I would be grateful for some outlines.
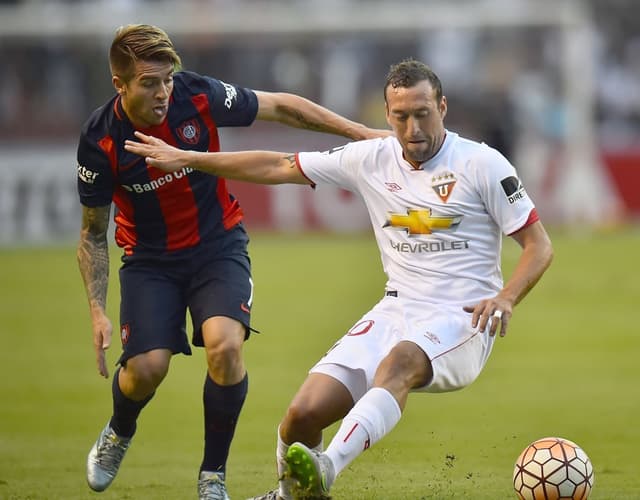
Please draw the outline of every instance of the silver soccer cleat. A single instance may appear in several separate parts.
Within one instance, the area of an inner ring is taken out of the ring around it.
[[[131,442],[131,438],[126,438],[118,436],[108,423],[101,433],[96,442],[90,451],[87,460],[87,481],[91,489],[95,491],[103,491],[109,486],[115,477],[125,454]]]
[[[199,476],[198,485],[199,500],[230,500],[230,497],[228,496],[225,484],[225,474],[222,472],[201,471]]]

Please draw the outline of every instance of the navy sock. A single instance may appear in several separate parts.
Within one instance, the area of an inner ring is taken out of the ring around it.
[[[207,374],[203,391],[205,439],[204,456],[200,470],[224,472],[236,425],[248,391],[248,374],[238,384],[227,386],[221,386],[215,383]]]
[[[118,368],[114,375],[112,384],[113,406],[113,415],[110,421],[110,425],[117,435],[123,437],[132,437],[135,432],[137,419],[141,411],[152,398],[155,392],[144,399],[140,401],[131,400],[122,393],[118,381],[120,368]]]

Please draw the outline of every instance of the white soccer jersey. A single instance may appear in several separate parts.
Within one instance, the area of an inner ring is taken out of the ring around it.
[[[403,157],[401,146],[395,137],[355,142],[329,151],[298,153],[298,164],[304,175],[315,184],[329,183],[351,191],[361,196],[368,210],[381,255],[384,270],[387,276],[387,289],[397,291],[399,296],[441,304],[470,304],[496,294],[502,287],[500,260],[502,233],[510,234],[523,227],[535,207],[524,190],[514,167],[498,151],[484,144],[463,138],[447,130],[445,141],[439,152],[419,169],[414,169]]]

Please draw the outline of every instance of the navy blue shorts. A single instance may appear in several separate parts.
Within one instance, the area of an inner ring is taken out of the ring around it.
[[[168,349],[175,353],[192,354],[186,330],[186,313],[188,308],[192,321],[193,330],[192,345],[203,347],[202,328],[203,321],[215,316],[226,316],[237,320],[245,326],[247,340],[250,330],[250,312],[253,296],[253,284],[251,278],[251,266],[245,242],[237,242],[223,252],[213,252],[204,248],[197,248],[178,257],[162,257],[126,260],[120,270],[121,303],[120,308],[120,333],[123,351],[118,363],[123,364],[128,359],[138,354],[160,348]]]

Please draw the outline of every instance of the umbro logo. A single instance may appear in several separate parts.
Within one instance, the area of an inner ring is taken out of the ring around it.
[[[388,191],[393,192],[397,192],[403,189],[402,188],[402,187],[396,183],[392,182],[385,182],[385,185]]]
[[[430,341],[435,344],[441,344],[441,342],[438,336],[435,334],[431,332],[428,331],[424,333],[424,336]]]

